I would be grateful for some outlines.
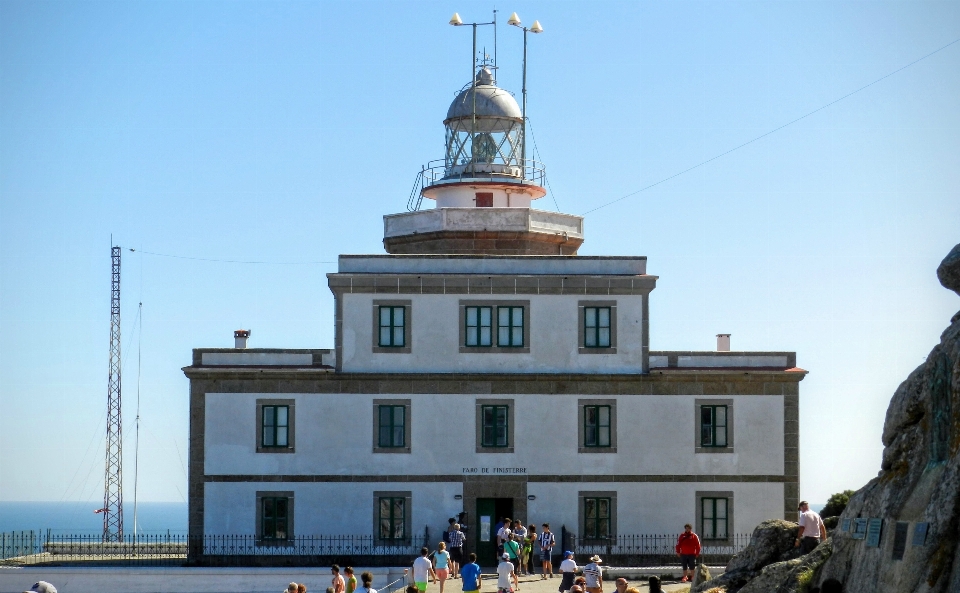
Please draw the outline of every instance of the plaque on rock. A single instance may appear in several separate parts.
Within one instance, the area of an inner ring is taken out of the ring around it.
[[[867,518],[855,518],[854,521],[854,531],[852,537],[854,539],[865,539],[866,534],[867,530]]]
[[[842,520],[841,527],[841,531],[846,532],[850,532],[851,522],[850,518],[845,518]]]
[[[909,523],[905,522],[897,522],[895,528],[895,532],[893,548],[893,560],[902,560],[905,552]]]
[[[880,518],[870,518],[868,524],[867,528],[866,543],[867,547],[879,547],[880,543],[883,520]]]
[[[928,529],[928,523],[924,522],[915,524],[912,545],[914,546],[924,546]]]

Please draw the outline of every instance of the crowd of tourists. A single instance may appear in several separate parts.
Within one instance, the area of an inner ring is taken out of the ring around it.
[[[552,558],[557,541],[548,523],[542,523],[539,533],[535,524],[524,526],[522,521],[504,517],[493,527],[496,535],[497,593],[514,593],[520,590],[519,576],[535,576],[539,557],[541,580],[554,578]],[[449,519],[449,525],[435,551],[423,546],[418,557],[412,564],[412,584],[406,588],[406,593],[426,593],[428,583],[439,583],[439,593],[445,593],[446,580],[460,580],[462,593],[479,593],[483,581],[476,552],[464,556],[465,534],[456,519]],[[603,593],[602,560],[598,555],[590,556],[588,565],[578,566],[572,551],[565,551],[558,569],[560,581],[557,593]],[[701,543],[691,524],[686,524],[673,549],[680,560],[683,583],[692,581],[702,552]],[[809,509],[809,505],[804,501],[799,504],[800,518],[796,545],[804,553],[810,553],[827,535],[819,515]],[[326,593],[379,593],[372,587],[373,575],[368,572],[361,573],[359,586],[352,567],[346,567],[341,575],[340,566],[332,565],[333,580]],[[641,593],[624,578],[617,578],[615,585],[615,593]],[[647,584],[650,593],[658,593],[662,590],[659,577],[649,577]],[[285,593],[306,593],[306,585],[291,582]],[[825,582],[823,591],[832,591],[830,584]],[[405,577],[411,573],[406,569]]]

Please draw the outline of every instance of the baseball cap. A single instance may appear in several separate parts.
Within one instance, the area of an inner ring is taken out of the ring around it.
[[[564,557],[571,557],[575,554],[571,551],[565,551],[564,553]]]
[[[502,558],[505,559],[509,559],[509,555],[508,553],[504,553],[503,555],[502,553]]]

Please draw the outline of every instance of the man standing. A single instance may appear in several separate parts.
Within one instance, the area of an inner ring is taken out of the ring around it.
[[[546,579],[549,573],[549,578],[553,578],[552,567],[552,550],[555,544],[555,538],[551,531],[548,523],[542,523],[543,530],[538,539],[540,549],[543,572],[540,579]]]
[[[602,574],[599,565],[603,560],[597,555],[590,557],[590,563],[583,568],[583,572],[586,582],[586,593],[602,593]]]
[[[427,547],[423,547],[420,552],[420,556],[413,563],[413,572],[415,585],[420,593],[425,593],[427,586],[427,579],[429,576],[432,582],[436,582],[436,575],[434,571],[432,563],[427,557],[430,551]]]
[[[451,574],[453,579],[458,578],[460,565],[463,561],[463,545],[465,540],[465,536],[461,529],[460,523],[455,523],[452,527],[449,533],[449,548],[451,559]]]
[[[684,531],[678,538],[675,550],[681,560],[683,575],[681,582],[688,582],[693,578],[696,565],[696,560],[701,552],[701,546],[699,538],[693,531],[691,524],[684,524]]]
[[[509,554],[504,553],[497,568],[498,578],[498,593],[511,593],[515,590],[518,590],[518,580],[514,569],[514,565],[510,560]]]
[[[807,554],[817,547],[821,541],[826,540],[826,531],[822,520],[819,514],[809,509],[808,501],[800,501],[798,508],[800,512],[799,527],[795,543],[795,547],[801,547],[801,554]]]
[[[332,588],[334,589],[334,593],[345,593],[345,582],[343,578],[340,574],[340,567],[335,564],[331,566],[332,580]]]
[[[465,593],[478,593],[482,582],[481,570],[478,564],[476,563],[477,557],[475,553],[470,553],[468,557],[469,563],[462,566],[460,570],[460,574],[462,581],[462,591]]]
[[[497,556],[498,560],[505,551],[504,546],[505,542],[510,539],[512,522],[509,518],[503,518],[503,523],[497,532],[497,541],[498,547]]]

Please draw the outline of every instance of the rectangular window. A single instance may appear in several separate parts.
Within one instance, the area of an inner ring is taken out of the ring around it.
[[[475,194],[477,207],[493,207],[493,192],[476,192]]]
[[[264,542],[287,540],[289,536],[288,522],[289,518],[288,498],[282,497],[265,496],[260,499],[261,503],[261,538]]]
[[[289,445],[289,407],[285,405],[264,405],[262,408],[261,447],[266,448],[287,448]]]
[[[728,447],[727,428],[727,405],[701,405],[700,412],[701,447]]]
[[[379,437],[378,446],[381,448],[401,448],[406,447],[406,405],[379,405]]]
[[[608,538],[611,534],[611,499],[607,497],[583,497],[584,526],[583,537],[590,539]]]
[[[492,340],[492,307],[488,306],[467,306],[465,310],[465,346],[470,347],[490,347],[493,345]]]
[[[498,312],[498,347],[524,347],[524,307],[520,306],[501,306],[497,308]]]
[[[381,305],[379,308],[379,347],[401,348],[405,346],[405,306],[385,306]]]
[[[703,539],[710,540],[723,540],[728,538],[728,498],[723,498],[703,497],[701,500],[701,511],[702,523],[700,533]]]
[[[481,406],[482,424],[482,428],[481,447],[509,447],[509,406],[503,405],[485,405]]]
[[[406,498],[401,496],[381,496],[378,500],[378,531],[379,539],[391,541],[402,540],[406,537],[405,529],[406,507]]]
[[[584,447],[611,447],[611,406],[607,405],[586,405],[583,410],[584,432]]]
[[[578,354],[596,355],[617,354],[617,300],[583,300],[578,302]]]
[[[584,347],[589,348],[611,348],[611,307],[584,307]]]

